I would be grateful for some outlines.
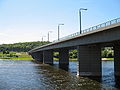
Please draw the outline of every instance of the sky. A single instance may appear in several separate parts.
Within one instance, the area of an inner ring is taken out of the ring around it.
[[[82,29],[86,29],[88,28],[102,23],[120,17],[120,0],[0,0],[0,44],[16,43],[21,42],[41,41],[43,36],[43,40],[47,41],[48,36],[47,36],[49,31],[53,31],[49,34],[50,36],[50,41],[56,40],[57,38],[57,32],[58,24],[64,23],[63,24],[65,25],[60,26],[60,38],[79,31],[79,14],[78,12],[80,8],[85,8],[89,9],[86,11],[82,11]]]

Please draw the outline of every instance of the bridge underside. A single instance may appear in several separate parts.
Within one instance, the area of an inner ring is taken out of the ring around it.
[[[117,42],[111,43],[95,44],[83,46],[77,46],[76,48],[78,52],[78,60],[79,64],[78,71],[77,75],[78,74],[81,76],[101,76],[102,74],[101,56],[101,48],[104,46],[110,46],[114,47],[114,64],[115,74],[116,76],[120,76],[120,43],[119,41]],[[48,50],[40,52],[34,53],[32,55],[35,60],[42,62],[46,64],[48,64],[52,65],[53,63],[53,52],[58,51],[59,53],[59,66],[62,67],[65,65],[69,65],[69,50],[73,49],[71,48],[59,48],[61,49],[52,50]],[[75,47],[74,48],[75,50]]]

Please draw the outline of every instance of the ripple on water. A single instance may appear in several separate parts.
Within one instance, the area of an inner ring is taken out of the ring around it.
[[[99,82],[93,80],[87,79],[89,78],[78,77],[78,78],[75,76],[70,74],[70,73],[63,70],[57,68],[53,68],[52,66],[41,64],[43,65],[30,61],[26,61],[18,60],[20,61],[12,60],[0,60],[0,90],[116,90],[116,89],[112,87],[108,87],[99,83]]]

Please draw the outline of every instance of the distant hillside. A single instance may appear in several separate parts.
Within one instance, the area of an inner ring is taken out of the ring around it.
[[[46,41],[40,42],[42,41],[38,41],[34,42],[24,42],[20,43],[8,44],[4,44],[0,45],[0,51],[8,50],[9,51],[23,52],[26,52],[36,47],[44,45],[49,43],[51,42]]]
[[[35,42],[26,42],[20,43],[8,44],[4,44],[0,45],[0,52],[2,52],[4,54],[9,54],[9,51],[22,52],[27,52],[32,49],[37,47],[40,46],[50,43],[51,42],[43,41],[45,42],[37,41]],[[106,48],[102,48],[102,53],[101,51],[102,57],[103,58],[107,58],[105,57],[113,58],[114,54],[113,47],[104,47]],[[77,58],[77,50],[71,50],[69,53],[71,58]],[[55,53],[55,56],[58,57],[58,53]]]

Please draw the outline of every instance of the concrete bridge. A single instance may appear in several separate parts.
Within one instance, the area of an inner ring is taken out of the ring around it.
[[[77,49],[78,52],[77,57],[79,62],[78,69],[78,74],[82,76],[101,76],[102,72],[101,63],[101,48],[104,47],[108,47],[106,46],[113,47],[114,49],[114,66],[115,74],[116,76],[120,76],[120,18],[118,18],[101,24],[90,28],[82,31],[82,34],[79,34],[79,32],[75,33],[60,39],[59,41],[55,41],[49,44],[33,49],[28,52],[35,60],[42,62],[46,64],[53,64],[53,52],[59,52],[59,65],[65,64],[63,65],[69,65],[69,50],[73,49]]]

